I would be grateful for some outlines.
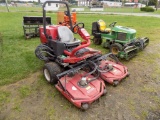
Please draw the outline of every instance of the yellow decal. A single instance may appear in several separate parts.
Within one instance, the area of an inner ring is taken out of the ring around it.
[[[88,90],[92,87],[89,86],[85,89]]]

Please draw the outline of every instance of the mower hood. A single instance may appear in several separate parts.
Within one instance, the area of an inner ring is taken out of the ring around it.
[[[99,67],[101,68],[106,65],[111,64],[112,64],[113,68],[113,69],[108,72],[102,72],[101,74],[101,78],[108,81],[110,83],[111,83],[115,80],[119,80],[124,78],[125,76],[126,78],[127,72],[127,68],[124,66],[120,64],[115,63],[111,61],[105,60],[107,61],[101,61],[101,63]]]
[[[99,78],[96,80],[89,83],[87,83],[89,84],[85,86],[81,86],[80,87],[79,82],[82,78],[83,74],[86,74],[86,72],[79,72],[81,73],[77,74],[72,77],[62,77],[60,80],[62,84],[65,88],[67,92],[71,95],[73,100],[81,100],[90,99],[96,96],[100,93],[102,87],[102,83],[100,79],[99,81]],[[88,75],[87,77],[88,81],[90,77],[91,78],[93,77],[92,75]],[[66,84],[65,82],[66,80]]]
[[[137,30],[133,29],[127,27],[121,26],[116,26],[112,28],[112,31],[121,32],[132,34],[136,33],[136,31]]]

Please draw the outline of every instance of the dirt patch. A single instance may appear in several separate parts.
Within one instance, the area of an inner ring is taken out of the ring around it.
[[[96,120],[160,120],[160,91],[159,70],[160,66],[159,62],[160,56],[154,56],[154,51],[160,51],[160,48],[156,45],[151,47],[147,47],[144,51],[140,53],[134,58],[128,62],[122,61],[128,68],[131,74],[129,78],[127,78],[120,83],[118,87],[113,87],[107,84],[108,95],[102,97],[98,100],[94,102],[88,110],[84,112],[78,109],[64,98],[55,88],[55,87],[47,83],[43,77],[41,71],[35,73],[20,81],[16,83],[1,87],[0,89],[3,93],[4,91],[9,93],[9,95],[2,106],[0,114],[0,119],[7,120],[42,120],[85,120],[83,119],[91,120],[95,119]]]

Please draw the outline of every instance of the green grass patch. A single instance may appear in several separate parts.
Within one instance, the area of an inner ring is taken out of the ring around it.
[[[140,8],[126,7],[107,7],[103,9],[105,10],[100,12],[109,12],[124,13],[145,13],[145,12],[140,10]],[[29,6],[20,6],[16,7],[12,6],[9,6],[10,13],[11,12],[42,12],[42,7],[40,6],[31,6],[33,7]],[[84,8],[84,12],[90,12],[90,8],[89,7],[79,6],[70,6],[70,11],[72,7],[73,8]],[[7,10],[5,6],[0,6],[0,11],[5,12],[7,12]],[[158,10],[153,13],[155,14],[160,14],[160,10],[158,8]],[[59,10],[63,10],[67,8],[62,7],[60,8],[59,9]]]
[[[2,106],[6,103],[10,101],[9,100],[10,93],[5,91],[0,91],[0,112],[2,110]]]
[[[28,86],[23,86],[19,88],[20,97],[23,98],[24,98],[30,95],[31,93],[31,88]]]
[[[8,99],[7,99],[10,95],[10,93],[9,92],[1,91],[0,92],[0,103],[3,103],[8,101]]]

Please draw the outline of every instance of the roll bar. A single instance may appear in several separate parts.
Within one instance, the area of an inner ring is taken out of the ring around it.
[[[71,20],[71,16],[69,6],[67,2],[63,1],[48,1],[44,2],[44,3],[42,7],[43,9],[43,22],[44,34],[46,37],[47,39],[48,37],[48,36],[46,32],[46,4],[49,3],[56,3],[65,4],[66,5],[69,18],[71,30],[73,29],[72,23]]]

